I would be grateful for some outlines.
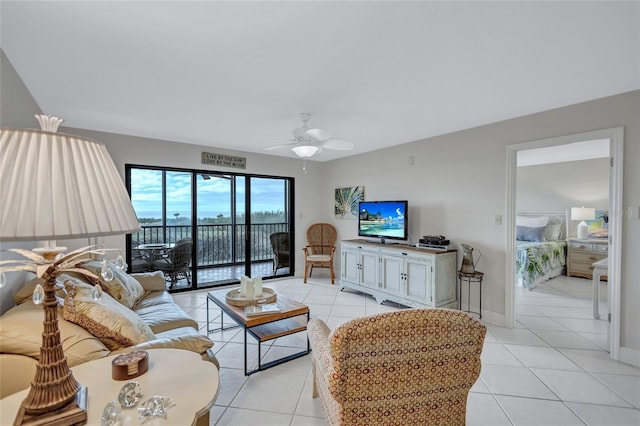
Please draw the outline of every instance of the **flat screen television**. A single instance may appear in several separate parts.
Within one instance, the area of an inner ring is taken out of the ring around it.
[[[361,201],[359,204],[358,227],[358,235],[364,237],[379,238],[382,244],[386,239],[397,240],[408,240],[408,220],[407,216],[408,208],[408,203],[405,199],[404,201]]]

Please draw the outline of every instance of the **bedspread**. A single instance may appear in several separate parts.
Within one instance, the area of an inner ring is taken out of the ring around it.
[[[532,289],[541,281],[552,278],[561,274],[562,269],[566,263],[566,241],[531,242],[521,241],[516,241],[516,274],[518,282],[522,284],[525,288]]]

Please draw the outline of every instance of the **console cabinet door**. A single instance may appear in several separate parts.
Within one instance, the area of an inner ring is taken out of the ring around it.
[[[377,251],[368,251],[364,250],[360,252],[361,272],[360,280],[359,284],[366,287],[376,289],[379,287],[378,282],[378,270],[379,262],[378,264],[379,252]]]
[[[359,262],[360,254],[359,250],[351,248],[351,246],[344,246],[342,250],[341,263],[341,276],[343,280],[355,284],[360,284],[360,269]]]
[[[404,259],[400,257],[394,256],[380,255],[380,261],[381,265],[380,272],[380,290],[389,293],[400,296],[403,294],[404,272]]]
[[[433,305],[433,290],[432,261],[428,256],[423,258],[406,258],[405,262],[406,298],[429,306]]]

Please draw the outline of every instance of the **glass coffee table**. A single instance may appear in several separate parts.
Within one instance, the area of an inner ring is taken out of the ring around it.
[[[223,330],[239,326],[244,329],[244,372],[246,376],[306,355],[310,352],[310,344],[307,336],[307,349],[263,364],[261,360],[261,343],[281,337],[305,331],[310,317],[309,307],[305,305],[280,295],[277,295],[276,303],[281,312],[251,316],[245,315],[244,307],[231,305],[226,302],[226,295],[233,287],[207,292],[207,331],[211,332],[217,330],[209,328],[210,321],[209,314],[209,303],[212,302],[220,308],[224,314],[228,315],[238,325],[231,327],[224,328],[223,316],[221,316],[221,324],[219,330]],[[258,341],[258,369],[248,370],[247,363],[247,333],[252,336]]]

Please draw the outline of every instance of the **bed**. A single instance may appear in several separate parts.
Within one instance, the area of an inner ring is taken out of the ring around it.
[[[565,272],[567,245],[564,239],[567,234],[567,217],[565,212],[519,212],[516,218],[516,281],[518,285],[531,290],[540,283],[566,273]]]

